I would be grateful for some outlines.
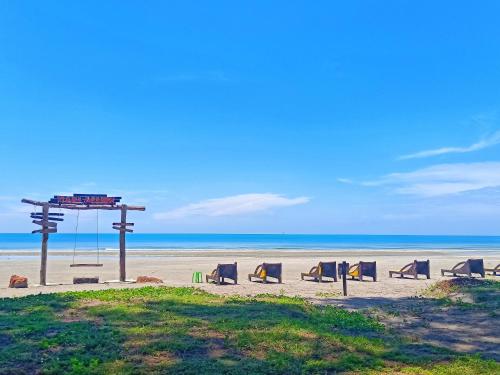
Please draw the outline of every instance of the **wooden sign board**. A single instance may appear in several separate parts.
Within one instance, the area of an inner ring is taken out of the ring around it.
[[[53,233],[57,233],[57,229],[53,228],[50,228],[46,229],[41,229],[32,231],[32,234],[38,233],[47,234]]]
[[[74,194],[71,196],[67,196],[57,195],[50,199],[49,203],[55,204],[91,206],[92,205],[106,205],[113,206],[120,202],[121,197],[109,197],[105,194]]]
[[[32,223],[43,226],[52,227],[57,227],[57,223],[43,220],[33,220]]]
[[[134,223],[127,223],[115,222],[114,221],[113,226],[134,226]]]
[[[131,229],[127,229],[123,227],[121,227],[113,226],[112,228],[116,230],[127,232],[133,233],[132,232],[134,231]]]
[[[42,214],[35,214],[37,215],[31,214],[30,217],[34,219],[36,219],[43,220],[44,218]],[[61,222],[65,220],[62,218],[58,218],[49,216],[48,219],[48,220],[53,221],[57,221]]]
[[[63,216],[66,214],[62,213],[50,213],[47,215],[52,216]],[[43,215],[43,213],[41,212],[31,212],[31,215]]]

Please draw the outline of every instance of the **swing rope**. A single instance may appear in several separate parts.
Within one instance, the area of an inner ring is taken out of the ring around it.
[[[77,213],[76,223],[75,230],[74,244],[73,255],[73,261],[70,267],[101,267],[104,265],[100,263],[99,236],[99,211],[97,208],[97,223],[96,238],[97,258],[97,262],[95,263],[75,263],[76,251],[77,246],[77,242],[79,223],[80,210],[78,208]]]
[[[97,209],[96,212],[97,212],[96,215],[96,239],[97,257],[97,264],[99,264],[100,253],[99,246],[99,209]]]
[[[72,264],[75,264],[75,259],[77,243],[78,231],[79,223],[79,219],[80,211],[78,208],[77,212],[76,225],[75,229],[74,244],[73,256],[73,260]]]

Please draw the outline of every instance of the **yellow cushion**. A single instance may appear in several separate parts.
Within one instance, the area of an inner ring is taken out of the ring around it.
[[[322,273],[322,267],[320,266],[318,266],[318,274],[321,275]]]
[[[260,273],[260,277],[263,278],[265,278],[267,273],[266,274],[266,270],[264,269],[262,269]]]
[[[359,275],[359,267],[356,267],[354,270],[349,272],[350,277],[351,276],[358,277]]]

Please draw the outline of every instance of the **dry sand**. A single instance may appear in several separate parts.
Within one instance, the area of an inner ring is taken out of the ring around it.
[[[321,284],[300,280],[300,273],[307,271],[321,260],[326,261],[334,260],[338,262],[345,260],[352,264],[360,260],[377,261],[378,281],[348,281],[349,298],[361,298],[365,301],[375,301],[382,298],[395,299],[414,296],[440,278],[440,268],[449,268],[458,262],[471,257],[482,257],[488,267],[500,263],[500,251],[466,253],[435,250],[421,251],[368,250],[346,251],[287,251],[239,250],[209,251],[177,250],[173,251],[129,251],[127,258],[127,279],[133,279],[142,275],[160,277],[168,286],[196,286],[215,293],[228,294],[253,295],[263,293],[298,295],[314,300],[326,298],[342,299],[341,294],[342,282]],[[101,262],[105,265],[100,268],[69,268],[72,258],[71,252],[49,252],[47,282],[57,285],[38,286],[40,260],[38,255],[31,252],[1,252],[0,257],[0,297],[9,297],[74,290],[82,290],[133,287],[143,286],[138,284],[112,283],[106,282],[118,279],[118,257],[116,252],[108,252],[101,256]],[[191,280],[193,271],[200,271],[205,274],[213,270],[217,263],[229,263],[238,261],[239,284],[218,286],[204,283],[195,285]],[[283,263],[283,284],[268,284],[252,283],[247,280],[248,273],[253,272],[256,266],[263,261]],[[431,259],[431,279],[427,280],[422,276],[420,280],[388,278],[388,270],[398,269],[414,259]],[[9,278],[12,273],[29,277],[30,288],[25,289],[7,289]],[[92,285],[72,285],[73,276],[99,276],[102,284]],[[94,257],[78,256],[77,263],[96,262]]]

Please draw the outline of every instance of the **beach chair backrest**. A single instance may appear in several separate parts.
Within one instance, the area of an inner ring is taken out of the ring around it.
[[[481,274],[484,273],[484,266],[483,259],[468,259],[467,261],[469,269],[471,273],[477,273]]]
[[[423,274],[427,275],[429,272],[429,260],[423,261],[419,261],[415,260],[414,262],[414,266],[417,274]]]
[[[217,266],[219,276],[222,277],[233,279],[235,279],[237,275],[237,264],[236,262],[232,264],[218,264],[218,268]]]
[[[280,263],[263,263],[263,268],[265,269],[267,277],[279,278],[281,277],[282,269],[282,264]]]
[[[376,262],[366,262],[360,261],[359,263],[359,267],[360,275],[374,277],[376,277]]]
[[[335,277],[336,275],[336,262],[320,262],[319,265],[321,268],[321,275],[327,277]]]

